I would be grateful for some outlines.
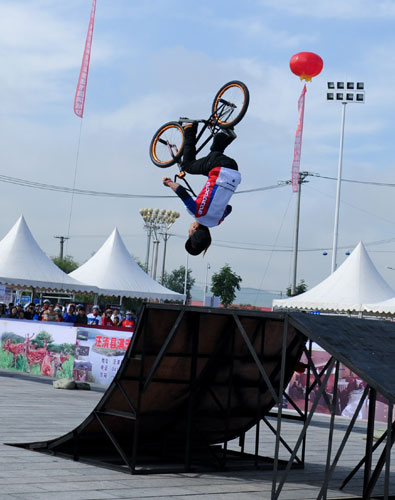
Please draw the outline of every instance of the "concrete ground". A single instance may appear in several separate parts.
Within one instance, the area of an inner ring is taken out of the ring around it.
[[[91,391],[77,391],[55,390],[48,381],[43,379],[0,372],[0,500],[81,500],[143,498],[190,500],[224,500],[271,499],[272,471],[232,471],[226,472],[141,475],[130,475],[5,445],[4,443],[19,443],[45,440],[57,437],[73,429],[87,416],[103,395],[103,390],[96,388]],[[317,497],[324,476],[329,419],[325,416],[316,416],[309,429],[305,468],[291,471],[279,497],[284,500],[313,499]],[[364,439],[365,423],[361,422],[351,436],[329,488],[327,498],[360,498],[362,475],[358,474],[342,492],[338,488],[344,478],[364,454],[366,443]],[[289,444],[296,442],[300,428],[300,423],[285,421],[282,425],[283,434]],[[263,425],[261,431],[261,448],[263,455],[272,456],[274,448],[274,439]],[[334,438],[334,450],[343,436],[348,420],[338,417]],[[246,437],[246,451],[253,452],[254,429]],[[395,475],[392,467],[390,492],[395,496]],[[374,490],[377,495],[383,493],[383,479]],[[285,450],[281,456],[287,457]]]

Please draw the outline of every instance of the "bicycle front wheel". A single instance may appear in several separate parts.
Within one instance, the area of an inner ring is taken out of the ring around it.
[[[170,167],[179,161],[183,153],[184,141],[184,131],[182,126],[177,122],[168,122],[158,129],[151,141],[150,148],[150,157],[152,162],[157,166],[163,168]]]
[[[226,84],[217,92],[212,105],[212,115],[219,127],[224,129],[232,127],[241,121],[247,111],[249,103],[249,92],[247,87],[242,81],[231,81]]]

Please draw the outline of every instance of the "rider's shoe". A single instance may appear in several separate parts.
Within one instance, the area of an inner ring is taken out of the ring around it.
[[[233,129],[227,129],[223,130],[220,130],[222,131],[214,136],[213,142],[210,149],[213,152],[218,152],[223,153],[227,146],[237,137]]]
[[[189,135],[196,135],[198,127],[198,121],[193,121],[193,122],[183,125],[184,132]]]

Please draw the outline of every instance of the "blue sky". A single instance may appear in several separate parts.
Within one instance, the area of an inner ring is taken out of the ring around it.
[[[336,178],[342,105],[325,101],[326,81],[335,80],[365,81],[366,104],[347,105],[343,165],[343,178],[394,184],[394,160],[395,70],[393,66],[395,2],[278,0],[188,2],[175,0],[138,1],[128,0],[97,0],[96,22],[78,162],[76,188],[98,191],[158,195],[169,194],[161,184],[162,171],[149,162],[148,147],[154,131],[163,123],[181,116],[208,117],[214,92],[227,81],[239,78],[250,88],[251,100],[247,115],[237,127],[238,138],[226,151],[238,161],[243,178],[240,190],[269,186],[290,178],[297,117],[297,101],[303,85],[289,69],[289,58],[299,51],[312,51],[324,59],[324,70],[307,88],[301,169]],[[81,121],[73,114],[73,103],[91,7],[91,0],[0,0],[0,51],[1,63],[0,150],[1,174],[51,184],[72,187]],[[227,262],[243,279],[243,286],[283,291],[290,284],[296,197],[289,186],[250,194],[234,195],[232,216],[213,232],[214,243],[207,256],[189,259],[198,285],[203,286],[207,262],[214,273]],[[81,263],[93,255],[116,225],[132,254],[144,261],[146,239],[138,209],[147,206],[177,210],[183,214],[174,226],[168,245],[167,268],[171,270],[185,263],[184,239],[190,219],[177,198],[138,200],[75,196],[67,252]],[[339,264],[361,239],[379,271],[395,289],[395,273],[385,266],[395,266],[395,243],[394,188],[343,182],[339,232]],[[330,273],[336,182],[311,176],[302,191],[298,277],[313,287]],[[71,197],[67,194],[42,191],[0,182],[2,212],[0,236],[4,236],[22,212],[38,243],[50,255],[57,255],[59,242],[53,236],[68,232]],[[195,190],[200,188],[199,179],[192,179]],[[329,251],[325,258],[321,249]]]

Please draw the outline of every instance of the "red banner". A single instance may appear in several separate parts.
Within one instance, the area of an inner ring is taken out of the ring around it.
[[[292,165],[292,182],[293,192],[298,192],[299,188],[299,176],[300,168],[301,150],[302,144],[303,126],[304,114],[305,94],[307,90],[305,84],[298,101],[298,109],[299,117],[298,124],[295,137],[294,152],[294,157]]]
[[[96,5],[96,0],[92,0],[92,5],[89,24],[88,31],[86,39],[84,52],[74,101],[74,111],[77,116],[81,118],[83,117],[84,108],[88,76],[92,43],[94,24]]]

